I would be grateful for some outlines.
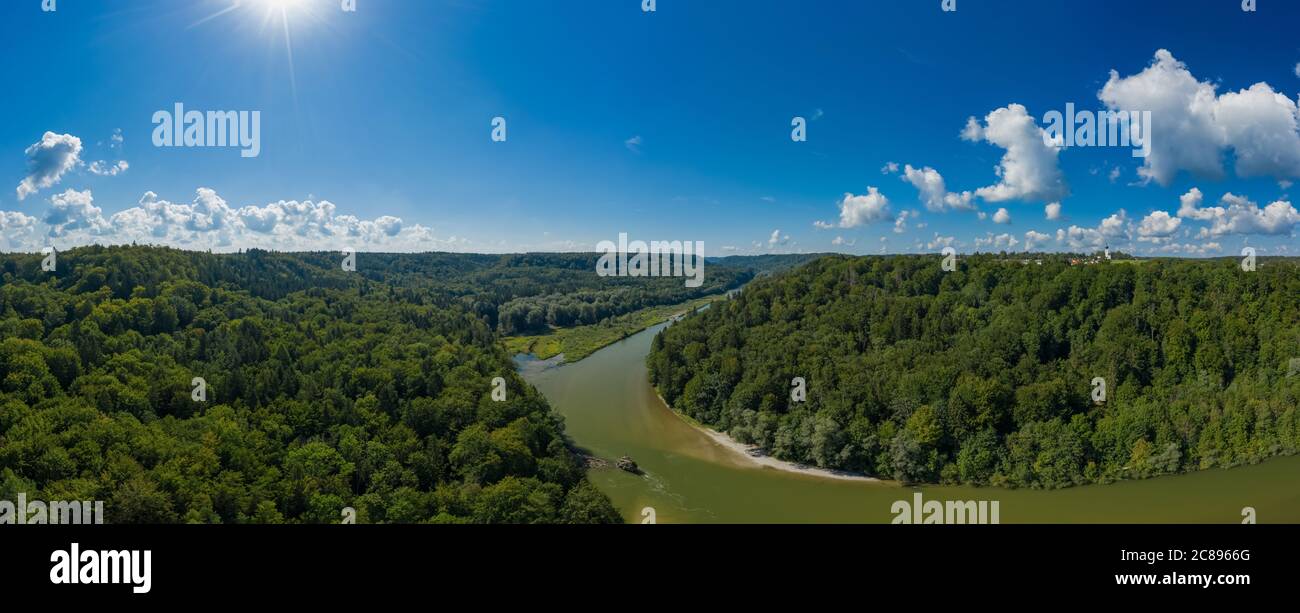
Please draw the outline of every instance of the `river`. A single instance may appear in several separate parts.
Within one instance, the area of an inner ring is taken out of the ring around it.
[[[524,378],[537,387],[565,419],[567,431],[577,445],[604,459],[630,455],[645,473],[637,476],[611,467],[589,471],[591,480],[607,495],[628,522],[641,523],[643,508],[653,508],[656,523],[890,523],[896,515],[890,509],[896,500],[911,501],[918,490],[925,500],[998,500],[1001,523],[1240,523],[1244,507],[1254,507],[1258,523],[1300,523],[1300,456],[1273,459],[1257,465],[1110,484],[1047,491],[943,486],[912,488],[890,482],[843,481],[756,467],[682,420],[663,404],[648,381],[645,362],[653,338],[666,324],[661,324],[604,348],[578,363],[556,366],[523,356],[516,359]]]

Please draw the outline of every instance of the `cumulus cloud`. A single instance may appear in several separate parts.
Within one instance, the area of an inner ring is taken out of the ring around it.
[[[1053,202],[1045,205],[1045,219],[1053,221],[1061,219],[1062,205],[1058,202]]]
[[[98,176],[114,176],[126,172],[129,168],[129,164],[124,160],[119,160],[116,162],[111,162],[100,160],[91,163],[88,167],[89,172]],[[123,146],[124,138],[120,128],[115,130],[111,137],[108,145],[109,149],[115,152],[120,152]]]
[[[1121,209],[1116,213],[1102,220],[1098,230],[1103,237],[1110,239],[1129,239],[1129,227],[1130,223],[1125,210]]]
[[[929,250],[937,250],[946,247],[952,247],[955,242],[955,237],[951,236],[941,236],[935,232],[933,238],[925,244],[925,248]]]
[[[1030,251],[1035,249],[1050,241],[1053,237],[1048,234],[1030,230],[1024,234],[1025,250]]]
[[[42,189],[52,187],[60,181],[64,174],[81,163],[80,157],[83,149],[82,142],[79,138],[69,134],[57,134],[47,131],[39,142],[33,144],[24,151],[27,157],[28,174],[17,187],[17,197],[20,201]]]
[[[1072,225],[1067,229],[1061,229],[1056,232],[1056,241],[1075,250],[1090,250],[1102,248],[1112,241],[1127,242],[1131,236],[1130,229],[1131,223],[1125,210],[1121,210],[1103,220],[1096,229]]]
[[[89,190],[80,191],[69,189],[50,198],[51,205],[43,222],[50,227],[49,235],[53,237],[65,236],[70,231],[82,230],[94,234],[100,234],[106,231],[109,226],[102,214],[102,210],[93,204],[93,193]]]
[[[899,168],[898,163],[890,161],[885,164],[881,169],[881,174],[893,174],[898,172]]]
[[[855,195],[847,192],[839,204],[840,212],[839,228],[851,228],[880,221],[888,221],[894,218],[890,208],[889,200],[876,187],[870,186],[866,195]],[[819,228],[829,227],[832,225],[821,221]]]
[[[917,169],[910,165],[905,165],[902,179],[912,185],[918,190],[922,202],[928,210],[939,212],[947,210],[974,210],[973,197],[970,192],[954,193],[947,191],[945,181],[941,175],[935,169],[928,167]]]
[[[775,229],[771,234],[767,242],[767,247],[771,249],[787,243],[790,237],[787,235],[783,235],[779,229]]]
[[[1163,242],[1177,232],[1181,225],[1183,219],[1169,215],[1166,211],[1155,211],[1143,218],[1138,227],[1139,241],[1152,242]]]
[[[1104,245],[1105,239],[1096,229],[1080,227],[1072,224],[1068,229],[1057,230],[1056,237],[1057,242],[1066,245],[1075,250],[1092,249],[1100,248]]]
[[[1000,250],[1005,250],[1013,248],[1020,243],[1015,237],[1009,234],[1005,233],[995,236],[989,233],[983,238],[975,238],[975,244],[976,248],[990,247]]]
[[[442,239],[436,237],[431,228],[416,224],[409,224],[395,216],[383,216],[370,220],[339,213],[332,202],[283,200],[262,206],[233,207],[211,189],[199,188],[191,202],[171,202],[149,191],[133,206],[105,218],[89,191],[68,190],[51,198],[51,208],[43,220],[49,235],[76,244],[122,244],[131,242],[166,245],[189,249],[232,250],[238,248],[261,248],[285,251],[321,250],[330,251],[346,248],[408,252],[421,251],[459,250],[468,246],[468,241],[454,237]],[[38,246],[33,240],[12,242],[11,249],[32,249]],[[4,221],[9,236],[8,226],[18,224],[9,214]]]
[[[1300,121],[1296,103],[1287,96],[1275,91],[1267,83],[1257,83],[1248,89],[1223,94],[1218,100],[1215,116],[1235,154],[1235,173],[1241,177],[1260,177],[1265,176],[1281,179],[1288,177],[1300,177],[1300,132],[1297,128]]]
[[[900,212],[895,221],[893,232],[899,234],[906,232],[908,219],[917,217],[918,213],[912,210],[905,210]]]
[[[1011,223],[1011,216],[1006,208],[999,208],[992,217],[995,224],[1007,224]]]
[[[1059,200],[1068,193],[1062,173],[1058,165],[1059,147],[1047,144],[1044,131],[1020,104],[1012,104],[987,114],[983,125],[973,117],[968,119],[966,127],[962,132],[962,138],[971,142],[984,141],[1007,150],[996,169],[999,183],[976,190],[975,194],[989,202],[1002,202],[1010,200],[1043,201]]]
[[[1295,102],[1265,83],[1258,83],[1247,89],[1218,95],[1214,83],[1198,80],[1187,67],[1167,50],[1160,48],[1149,66],[1136,75],[1122,77],[1114,70],[1097,96],[1110,110],[1151,111],[1151,150],[1138,172],[1143,179],[1168,186],[1180,172],[1186,171],[1205,178],[1219,179],[1224,177],[1223,161],[1227,150],[1233,150],[1236,159],[1235,171],[1241,177],[1270,176],[1278,179],[1300,176],[1300,132],[1296,129],[1300,119]]]
[[[1179,243],[1171,242],[1156,248],[1156,251],[1166,253],[1197,255],[1217,254],[1222,252],[1222,245],[1217,242],[1189,243]]]
[[[16,211],[0,211],[0,243],[6,251],[22,249],[35,238],[38,219]]]
[[[1220,200],[1219,206],[1203,207],[1203,193],[1196,187],[1180,197],[1178,217],[1209,223],[1208,228],[1202,228],[1201,237],[1217,237],[1230,234],[1290,235],[1300,223],[1300,212],[1289,202],[1280,200],[1272,203],[1261,209],[1256,203],[1231,193],[1225,194]]]
[[[115,163],[110,163],[103,161],[95,161],[88,166],[88,170],[93,174],[100,176],[115,176],[128,170],[130,165],[122,159]]]

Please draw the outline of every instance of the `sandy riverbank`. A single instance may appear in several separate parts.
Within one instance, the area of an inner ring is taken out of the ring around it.
[[[862,474],[843,471],[826,469],[799,464],[774,458],[757,446],[742,443],[726,434],[701,425],[673,410],[664,400],[662,396],[656,393],[664,407],[680,419],[705,435],[716,444],[726,449],[744,463],[757,467],[829,479],[872,482],[879,482],[880,479]]]

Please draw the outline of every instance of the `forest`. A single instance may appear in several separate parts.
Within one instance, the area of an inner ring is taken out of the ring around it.
[[[1237,259],[1106,259],[1071,255],[1013,256],[990,254],[961,257],[957,270],[944,273],[939,256],[824,257],[793,270],[755,280],[738,295],[665,329],[655,339],[647,362],[653,382],[673,409],[785,460],[885,477],[905,482],[1056,488],[1252,463],[1300,450],[1300,372],[1300,259],[1261,258],[1256,270],[1245,272]],[[805,380],[806,399],[792,393],[795,377]]]
[[[357,255],[356,273],[343,270],[339,253],[283,254],[256,250],[224,255],[147,247],[86,247],[57,254],[55,271],[42,270],[42,255],[0,255],[0,499],[103,500],[108,523],[338,523],[346,506],[354,509],[359,523],[591,523],[622,522],[607,498],[593,487],[545,398],[515,374],[511,357],[498,341],[502,307],[525,300],[552,315],[563,304],[599,305],[610,312],[628,312],[640,304],[678,300],[682,284],[600,279],[594,273],[594,255]],[[721,266],[709,269],[709,287],[718,292],[749,279],[751,271]],[[505,379],[505,401],[493,399],[493,379]]]

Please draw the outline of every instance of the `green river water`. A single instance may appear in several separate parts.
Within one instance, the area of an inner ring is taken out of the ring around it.
[[[629,522],[642,522],[642,509],[652,507],[657,523],[888,523],[895,518],[890,506],[921,491],[924,500],[999,500],[1001,523],[1240,523],[1244,507],[1254,507],[1258,523],[1300,523],[1300,457],[1277,458],[1257,465],[1151,479],[1047,491],[942,486],[913,488],[890,482],[844,481],[753,466],[747,459],[723,447],[676,415],[660,400],[648,380],[644,361],[654,335],[667,324],[661,324],[607,347],[576,363],[557,366],[524,357],[516,359],[523,376],[545,394],[552,406],[565,418],[567,431],[577,445],[604,459],[630,455],[645,473],[637,476],[614,468],[592,469],[590,477]]]

